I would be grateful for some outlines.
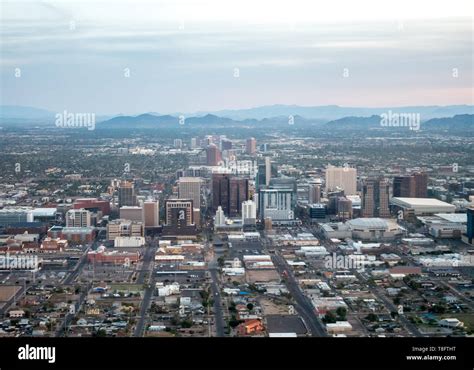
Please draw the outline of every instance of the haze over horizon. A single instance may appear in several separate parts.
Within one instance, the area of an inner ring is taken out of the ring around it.
[[[0,25],[2,105],[22,105],[57,111],[94,112],[98,114],[138,114],[148,112],[167,114],[242,109],[279,104],[304,106],[381,107],[473,104],[472,17],[472,5],[470,1],[457,0],[448,4],[441,1],[393,1],[381,3],[372,0],[357,2],[339,1],[329,4],[318,4],[308,1],[271,1],[259,1],[256,5],[250,1],[136,1],[134,11],[130,11],[130,1],[82,1],[77,2],[55,1],[34,2],[24,1],[2,1],[2,21]],[[15,76],[19,68],[22,77]]]

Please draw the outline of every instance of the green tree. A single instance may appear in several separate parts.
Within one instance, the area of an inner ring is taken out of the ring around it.
[[[328,311],[323,318],[322,321],[327,324],[328,323],[335,323],[337,321],[336,318],[335,314],[331,311]]]
[[[191,320],[182,320],[180,324],[182,328],[188,328],[192,327],[192,323]]]
[[[378,318],[376,314],[372,313],[368,314],[370,315],[367,315],[366,319],[371,322],[374,322],[378,320]]]
[[[337,317],[338,315],[338,320],[342,321],[346,320],[347,311],[345,307],[338,307],[336,311]]]

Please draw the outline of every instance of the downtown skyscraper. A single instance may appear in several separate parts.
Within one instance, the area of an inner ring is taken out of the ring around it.
[[[214,211],[217,210],[218,206],[221,206],[225,214],[229,217],[234,217],[241,214],[241,204],[249,199],[249,188],[248,179],[236,177],[228,174],[213,174],[212,179],[212,202]]]
[[[371,178],[366,180],[363,182],[362,193],[362,217],[379,217],[386,218],[390,217],[389,200],[390,196],[389,189],[390,188],[389,183],[386,179],[381,178],[377,179]]]

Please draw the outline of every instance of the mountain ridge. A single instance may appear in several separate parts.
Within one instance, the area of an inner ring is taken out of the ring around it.
[[[288,119],[291,116],[295,117],[298,116],[305,120],[322,120],[331,121],[351,116],[358,117],[369,117],[391,111],[394,113],[419,113],[423,121],[435,118],[439,118],[454,117],[455,115],[470,114],[474,114],[474,105],[450,105],[442,106],[438,105],[420,106],[388,107],[345,107],[337,105],[307,106],[276,104],[243,109],[227,109],[215,111],[199,111],[195,113],[184,113],[160,114],[153,111],[139,114],[138,115],[163,116],[178,117],[182,115],[185,117],[203,118],[204,117],[214,121],[216,116],[222,119],[227,118],[236,121],[274,119],[279,117]],[[4,105],[0,107],[0,118],[5,119],[13,118],[24,119],[32,119],[51,118],[55,116],[56,112],[34,107],[9,105]],[[118,112],[118,114],[103,114],[96,117],[105,120],[113,119],[119,117],[132,117],[137,115],[126,115]]]

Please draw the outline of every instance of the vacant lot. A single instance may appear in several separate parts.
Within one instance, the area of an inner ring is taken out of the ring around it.
[[[272,269],[273,270],[247,270],[246,273],[246,279],[248,283],[269,282],[278,282],[280,281],[280,277],[278,274],[276,270]]]

